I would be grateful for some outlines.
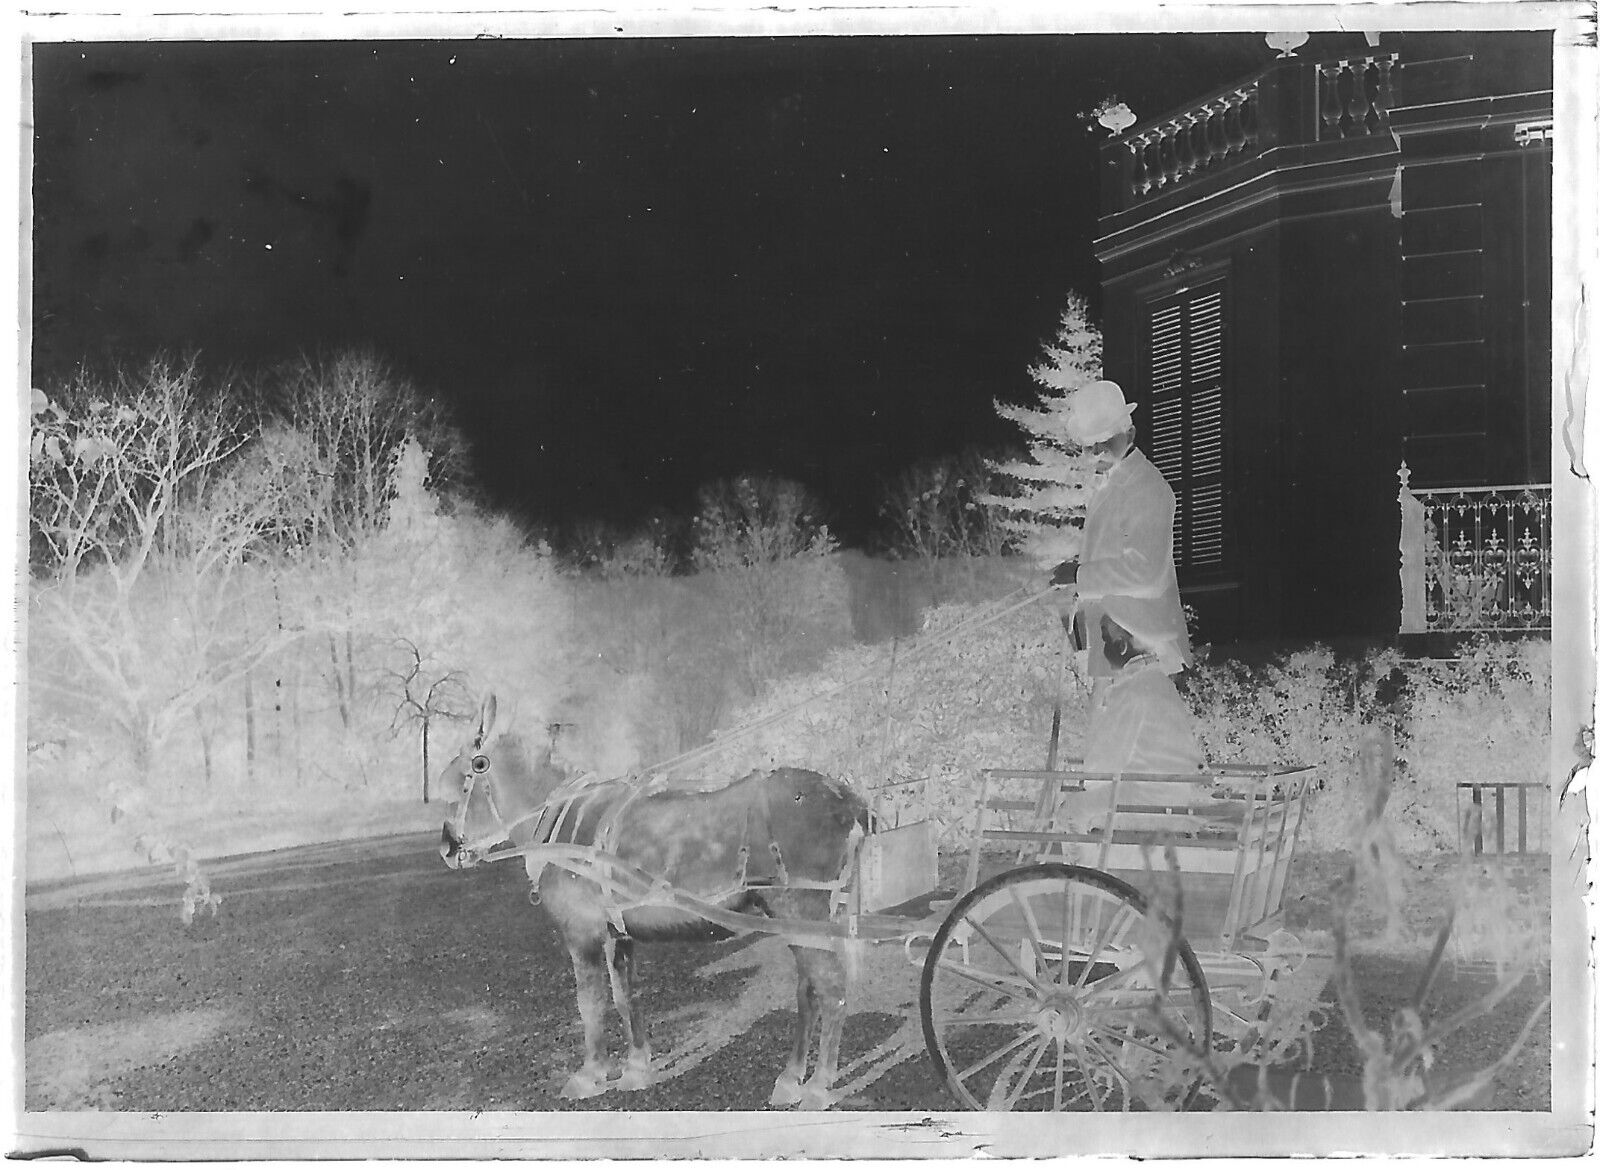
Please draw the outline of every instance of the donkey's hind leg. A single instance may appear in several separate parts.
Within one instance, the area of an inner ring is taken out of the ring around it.
[[[626,1065],[615,1087],[622,1090],[639,1090],[651,1085],[650,1066],[651,1055],[642,1008],[635,994],[637,970],[633,939],[613,933],[608,935],[606,953],[613,1001],[618,1011],[628,1052]]]
[[[848,971],[843,957],[832,949],[812,948],[797,948],[797,963],[810,969],[808,977],[815,999],[816,1028],[819,1034],[817,1061],[811,1075],[800,1088],[799,1106],[803,1109],[827,1109],[835,1102],[831,1087],[837,1074],[840,1044],[847,1011]]]
[[[609,1069],[605,1054],[605,1013],[608,1002],[605,945],[599,937],[575,939],[568,937],[568,944],[575,977],[578,1005],[583,1025],[585,1058],[582,1066],[568,1078],[560,1094],[564,1099],[579,1099],[596,1096],[606,1091]]]
[[[776,1106],[788,1106],[798,1104],[803,1098],[802,1083],[805,1079],[809,1054],[818,1019],[816,990],[812,982],[810,964],[802,957],[806,948],[793,947],[797,973],[796,996],[797,1017],[791,1054],[769,1097],[769,1104]]]

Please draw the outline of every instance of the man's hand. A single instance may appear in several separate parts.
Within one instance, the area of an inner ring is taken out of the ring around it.
[[[1078,570],[1078,563],[1074,560],[1063,562],[1056,567],[1050,582],[1052,586],[1076,585]]]

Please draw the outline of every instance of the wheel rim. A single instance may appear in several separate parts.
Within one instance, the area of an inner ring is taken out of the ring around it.
[[[977,887],[954,906],[936,935],[923,969],[921,1004],[925,1038],[934,1063],[956,1097],[969,1108],[1008,1110],[1122,1110],[1183,1107],[1197,1080],[1199,1055],[1209,1048],[1211,1019],[1204,977],[1192,952],[1130,885],[1101,872],[1063,864],[1044,864],[1008,871]]]

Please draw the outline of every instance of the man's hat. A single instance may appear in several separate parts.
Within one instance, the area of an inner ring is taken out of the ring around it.
[[[1131,425],[1131,416],[1135,406],[1126,402],[1120,387],[1116,382],[1101,380],[1088,385],[1074,393],[1069,409],[1066,429],[1068,438],[1085,447],[1104,441],[1127,430]]]

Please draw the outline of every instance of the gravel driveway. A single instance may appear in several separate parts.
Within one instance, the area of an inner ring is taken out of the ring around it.
[[[643,1002],[663,1080],[646,1090],[569,1103],[557,1088],[582,1057],[569,960],[542,912],[526,904],[522,869],[511,864],[453,873],[439,864],[432,837],[411,836],[232,859],[210,867],[223,910],[185,929],[177,919],[175,886],[158,873],[31,889],[27,897],[25,990],[26,1108],[153,1111],[390,1110],[761,1110],[786,1054],[793,1020],[794,977],[785,946],[773,939],[642,947]],[[923,1049],[916,1009],[917,976],[893,945],[875,948],[853,1005],[840,1065],[850,1097],[839,1107],[874,1110],[951,1110]],[[1548,984],[1525,987],[1441,1054],[1448,1067],[1469,1068],[1503,1048]],[[1356,967],[1373,1019],[1397,1006],[1421,969],[1419,956],[1365,957]],[[1493,1108],[1549,1109],[1548,1027],[1494,1094]],[[1317,1070],[1354,1075],[1360,1066],[1337,1011],[1317,1042]],[[1457,970],[1440,986],[1441,1005],[1462,1001],[1487,976]]]

